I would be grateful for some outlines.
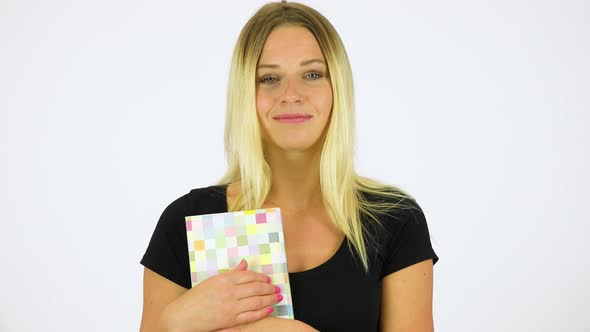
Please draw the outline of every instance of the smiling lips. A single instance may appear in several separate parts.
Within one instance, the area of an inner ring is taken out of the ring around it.
[[[301,113],[294,113],[290,114],[283,114],[272,118],[280,122],[285,123],[299,123],[304,122],[310,119],[312,116],[307,114]]]

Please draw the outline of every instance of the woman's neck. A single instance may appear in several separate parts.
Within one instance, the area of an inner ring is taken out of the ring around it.
[[[301,212],[308,211],[323,206],[322,194],[320,184],[319,170],[321,151],[317,150],[313,151],[298,152],[279,150],[271,151],[267,155],[267,160],[272,172],[272,180],[271,189],[265,204],[278,206],[285,210],[293,212]]]

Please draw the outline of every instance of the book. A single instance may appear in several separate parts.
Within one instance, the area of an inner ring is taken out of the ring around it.
[[[208,278],[230,270],[237,265],[244,258],[248,263],[248,269],[268,275],[271,279],[271,283],[280,287],[283,300],[277,304],[273,305],[273,311],[270,315],[280,318],[294,319],[293,307],[287,265],[285,245],[280,208],[270,208],[266,209],[247,210],[188,216],[185,217],[192,288]]]

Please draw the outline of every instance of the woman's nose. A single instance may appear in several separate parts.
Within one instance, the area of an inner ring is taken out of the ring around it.
[[[299,84],[296,78],[288,78],[284,80],[284,84],[282,94],[282,102],[287,103],[294,103],[301,102],[302,98],[301,91]]]

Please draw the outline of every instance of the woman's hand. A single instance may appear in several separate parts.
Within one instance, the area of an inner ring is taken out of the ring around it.
[[[269,283],[270,279],[264,274],[252,271],[247,271],[247,262],[243,260],[232,270],[207,279],[189,290],[166,307],[161,318],[162,325],[166,330],[175,331],[192,331],[197,332],[204,331],[208,332],[254,322],[268,316],[270,307],[278,302],[278,287]]]

